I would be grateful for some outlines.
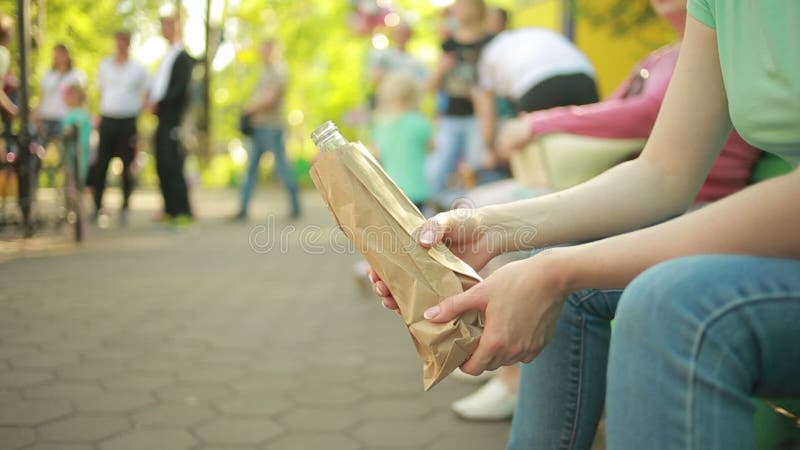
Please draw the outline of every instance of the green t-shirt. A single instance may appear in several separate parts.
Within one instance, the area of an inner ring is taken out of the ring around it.
[[[90,141],[91,133],[93,128],[90,115],[87,111],[81,108],[76,108],[69,111],[62,121],[62,127],[64,130],[73,125],[78,126],[78,141],[80,148],[80,152],[79,167],[81,179],[85,182],[90,162]]]
[[[695,19],[716,30],[722,74],[728,98],[730,116],[735,127],[741,136],[752,145],[779,156],[796,166],[800,163],[800,27],[800,0],[689,0],[688,11]]]
[[[388,174],[413,202],[420,203],[427,201],[430,194],[430,190],[425,174],[425,164],[429,142],[432,136],[432,126],[429,120],[422,114],[418,112],[408,112],[398,116],[377,118],[373,132],[375,141],[379,150],[382,165]]]

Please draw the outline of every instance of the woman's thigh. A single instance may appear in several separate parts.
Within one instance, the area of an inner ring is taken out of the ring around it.
[[[618,307],[609,360],[607,406],[609,443],[612,448],[633,449],[656,441],[661,448],[708,449],[752,448],[753,443],[752,424],[753,396],[800,396],[800,260],[767,258],[736,255],[704,255],[676,259],[656,266],[644,272],[627,287]]]

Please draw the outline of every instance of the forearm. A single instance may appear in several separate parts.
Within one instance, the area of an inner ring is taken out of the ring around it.
[[[474,108],[480,125],[483,143],[487,149],[493,149],[497,130],[496,123],[497,119],[496,106],[496,97],[492,92],[476,87],[472,91],[472,96]]]
[[[556,250],[553,255],[565,272],[565,282],[570,290],[589,288],[608,289],[622,288],[644,270],[663,261],[689,255],[718,253],[729,254],[747,254],[767,257],[800,258],[800,209],[792,207],[800,202],[800,169],[790,174],[758,184],[701,209],[655,226],[591,243]]]
[[[683,213],[691,203],[699,187],[692,183],[678,183],[662,169],[642,157],[619,165],[585,183],[566,190],[531,199],[480,208],[479,213],[481,227],[492,236],[491,240],[498,253],[539,248],[568,243],[595,240],[641,228]]]
[[[0,106],[4,110],[10,113],[16,111],[16,106],[4,91],[0,90]]]
[[[432,92],[437,92],[441,89],[442,83],[442,77],[437,71],[430,79],[428,83],[428,89]]]
[[[442,88],[444,79],[446,75],[446,71],[444,71],[440,65],[436,69],[434,73],[430,78],[428,85],[428,88],[433,92],[438,92]]]
[[[642,96],[629,99],[619,99],[609,100],[590,105],[557,108],[552,110],[532,113],[530,117],[530,128],[531,138],[550,133],[561,132],[604,138],[647,138],[650,134],[661,104],[661,99]]]

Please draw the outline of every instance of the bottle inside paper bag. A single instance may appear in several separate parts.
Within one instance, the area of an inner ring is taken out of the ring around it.
[[[425,219],[416,207],[386,173],[376,160],[362,144],[347,141],[332,122],[327,122],[312,132],[312,138],[321,153],[311,169],[311,177],[340,228],[354,244],[392,292],[417,350],[424,364],[424,387],[427,391],[465,361],[476,349],[483,325],[483,316],[477,311],[471,311],[448,323],[436,324],[424,319],[423,312],[430,307],[480,281],[480,277],[471,267],[451,253],[442,243],[428,250],[418,245],[415,234]]]

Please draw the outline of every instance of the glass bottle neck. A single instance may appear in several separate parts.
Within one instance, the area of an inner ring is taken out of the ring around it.
[[[332,121],[327,121],[312,132],[311,137],[318,149],[322,152],[333,150],[349,143],[344,137],[336,126]]]

